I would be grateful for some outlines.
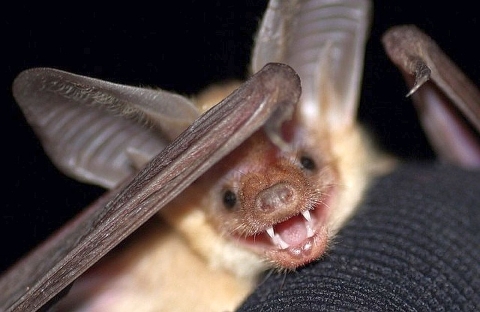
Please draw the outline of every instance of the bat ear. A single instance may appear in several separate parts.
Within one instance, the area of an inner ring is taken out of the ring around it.
[[[364,52],[367,34],[369,26],[371,5],[369,1],[350,0],[330,1],[292,1],[272,0],[269,4],[257,36],[251,63],[251,69],[254,73],[268,62],[279,62],[288,64],[299,74],[302,85],[302,95],[298,108],[297,113],[302,123],[310,127],[318,128],[319,121],[328,121],[328,126],[334,130],[342,129],[355,123],[363,66]]]
[[[423,127],[433,147],[441,158],[451,163],[466,167],[480,168],[480,143],[478,134],[480,133],[480,91],[444,53],[433,40],[416,27],[412,25],[403,25],[391,28],[384,35],[382,39],[387,54],[395,65],[400,69],[410,89],[407,95],[412,97]]]
[[[152,90],[121,85],[47,68],[35,68],[22,72],[15,80],[13,86],[13,94],[28,121],[40,139],[46,152],[58,168],[68,175],[78,180],[99,185],[110,189],[137,170],[129,156],[128,150],[142,151],[142,158],[150,159],[183,130],[200,114],[190,100],[176,94],[160,90]]]

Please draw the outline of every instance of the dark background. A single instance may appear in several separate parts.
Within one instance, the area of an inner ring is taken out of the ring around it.
[[[2,197],[4,201],[0,215],[0,246],[2,250],[0,270],[5,268],[102,193],[102,189],[81,184],[63,176],[52,166],[12,98],[10,90],[13,79],[22,70],[33,67],[47,66],[124,84],[154,86],[191,95],[213,82],[228,78],[244,78],[255,31],[266,5],[266,1],[208,1],[184,1],[176,0],[164,6],[159,3],[151,7],[134,8],[135,3],[127,3],[123,6],[90,5],[84,2],[69,2],[62,6],[46,7],[39,3],[29,4],[20,1],[9,3],[9,10],[3,10],[4,20],[2,30],[2,108],[1,121],[4,144]],[[429,33],[471,78],[480,85],[480,71],[478,39],[480,27],[475,3],[468,1],[445,2],[431,1],[375,1],[375,12],[370,39],[367,49],[360,118],[374,133],[383,147],[405,159],[424,159],[433,156],[415,118],[415,113],[409,101],[403,97],[408,92],[399,74],[387,59],[380,44],[380,36],[388,27],[399,24],[414,23]]]

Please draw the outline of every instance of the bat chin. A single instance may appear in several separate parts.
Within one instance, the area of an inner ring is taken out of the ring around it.
[[[304,210],[280,222],[273,224],[262,231],[250,236],[244,237],[238,237],[238,241],[247,248],[264,257],[276,267],[284,269],[294,269],[307,264],[321,257],[324,253],[327,247],[328,236],[326,223],[329,206],[326,200],[329,196],[325,194],[325,197],[312,207]]]

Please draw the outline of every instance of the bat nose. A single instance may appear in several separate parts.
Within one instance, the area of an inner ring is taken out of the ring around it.
[[[258,213],[265,213],[269,214],[278,211],[282,211],[291,208],[296,205],[296,192],[294,188],[291,184],[284,182],[280,182],[261,191],[258,195],[255,200],[255,208]]]

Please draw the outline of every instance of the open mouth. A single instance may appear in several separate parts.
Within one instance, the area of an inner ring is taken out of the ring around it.
[[[324,202],[320,202],[311,209],[305,210],[281,222],[274,224],[262,231],[250,236],[244,237],[237,237],[239,242],[257,253],[264,255],[277,266],[282,268],[293,269],[306,264],[319,258],[325,251],[327,244],[326,218],[328,207]]]

